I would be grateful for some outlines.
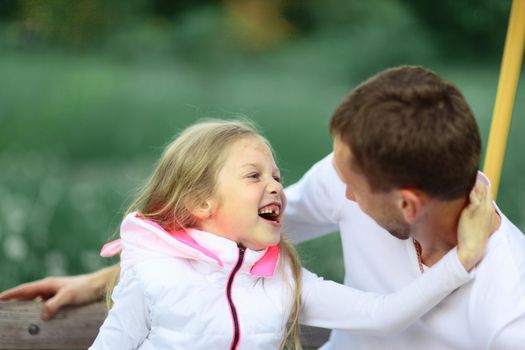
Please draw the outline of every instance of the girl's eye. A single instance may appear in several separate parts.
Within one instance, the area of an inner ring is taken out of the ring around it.
[[[280,183],[281,183],[281,177],[279,176],[273,176],[274,180]]]
[[[252,179],[257,180],[260,178],[260,174],[256,173],[255,173],[248,175],[248,178]]]

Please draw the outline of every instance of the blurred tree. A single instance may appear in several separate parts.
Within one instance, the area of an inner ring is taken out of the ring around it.
[[[305,32],[309,33],[324,29],[332,30],[339,27],[352,27],[363,18],[363,9],[377,10],[376,5],[386,2],[383,0],[370,0],[366,2],[355,0],[339,1],[341,0],[325,0],[322,5],[317,0],[287,0],[283,9],[285,16],[299,28]]]
[[[144,0],[116,0],[112,1],[96,0],[19,0],[17,4],[18,19],[21,25],[22,37],[25,41],[32,43],[42,42],[78,48],[91,46],[97,41],[107,36],[110,31],[119,25],[143,7]]]
[[[14,16],[16,8],[16,0],[3,0],[1,1],[0,2],[0,19],[3,18],[9,18],[13,16]]]
[[[147,2],[148,13],[149,12],[156,16],[168,18],[172,18],[186,11],[199,7],[206,6],[217,2],[213,0],[179,0],[175,1],[171,0],[151,0]]]
[[[454,52],[454,55],[466,55],[473,54],[482,59],[488,57],[499,57],[502,51],[510,8],[511,0],[442,0],[438,2],[414,0],[402,0],[414,13],[427,28],[435,41],[443,47],[443,52]]]
[[[112,40],[112,35],[121,37],[125,32],[138,34],[169,32],[180,28],[199,27],[198,23],[192,26],[187,23],[188,18],[199,19],[190,14],[204,14],[204,18],[211,18],[209,13],[215,13],[216,17],[206,29],[209,37],[223,38],[227,43],[243,50],[259,52],[270,49],[291,39],[313,35],[322,32],[352,32],[377,18],[389,18],[401,15],[390,11],[397,6],[387,6],[392,2],[406,9],[441,50],[444,57],[453,56],[458,59],[474,56],[483,58],[499,57],[503,43],[510,4],[511,0],[444,0],[437,3],[417,0],[370,0],[366,2],[354,0],[325,0],[322,4],[315,0],[224,0],[220,2],[209,0],[115,0],[111,1],[97,0],[2,0],[0,4],[0,21],[16,20],[21,42],[27,44],[52,44],[64,47],[87,48]],[[169,33],[163,46],[170,46]],[[181,33],[173,38],[188,35]]]
[[[227,12],[233,35],[243,47],[251,50],[260,51],[273,47],[290,38],[296,31],[292,23],[283,16],[286,1],[282,0],[223,0]]]

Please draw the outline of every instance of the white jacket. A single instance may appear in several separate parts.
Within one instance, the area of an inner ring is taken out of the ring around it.
[[[112,296],[114,303],[91,349],[265,349],[277,349],[283,336],[291,305],[290,280],[290,269],[279,264],[279,248],[274,246],[260,252],[239,248],[235,242],[212,234],[197,230],[169,233],[156,224],[140,218],[139,214],[133,213],[126,217],[121,226],[121,276]],[[324,280],[303,268],[301,323],[319,327],[344,329],[374,335],[382,335],[402,330],[436,304],[453,290],[471,279],[459,261],[453,249],[442,260],[415,282],[398,292],[387,295],[365,292]],[[120,250],[118,242],[105,247],[106,256]]]

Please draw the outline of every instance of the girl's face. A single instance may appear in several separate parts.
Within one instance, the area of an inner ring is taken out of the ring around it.
[[[203,230],[231,239],[253,250],[260,250],[277,244],[280,239],[281,218],[286,204],[286,200],[280,178],[280,172],[266,143],[257,137],[248,137],[235,142],[229,147],[223,168],[219,171],[214,195],[206,202],[210,209],[209,216],[202,219],[201,226]]]

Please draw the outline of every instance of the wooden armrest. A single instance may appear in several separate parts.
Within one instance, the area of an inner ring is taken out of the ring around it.
[[[42,302],[36,301],[0,301],[0,350],[35,349],[53,349],[57,350],[68,349],[86,349],[92,344],[105,317],[107,311],[103,302],[99,302],[81,306],[73,306],[65,307],[59,311],[56,316],[47,322],[40,319]],[[311,327],[301,327],[301,341],[304,347],[317,347],[323,344],[328,338],[329,330]]]

